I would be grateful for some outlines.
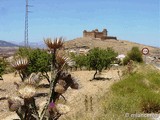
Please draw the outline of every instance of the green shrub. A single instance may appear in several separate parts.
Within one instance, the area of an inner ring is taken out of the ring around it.
[[[131,61],[132,60],[138,62],[143,62],[142,55],[142,54],[138,47],[132,47],[131,51],[129,52],[127,53],[129,54],[127,54]]]
[[[123,65],[127,65],[130,60],[130,59],[127,55],[123,60]]]

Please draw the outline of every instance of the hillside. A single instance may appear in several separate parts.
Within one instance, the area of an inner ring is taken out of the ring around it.
[[[136,46],[140,48],[140,50],[144,47],[145,47],[149,48],[150,52],[150,54],[155,54],[159,51],[160,53],[160,49],[155,47],[145,45],[132,42],[131,42],[124,40],[114,40],[110,39],[106,40],[103,41],[99,39],[87,38],[78,38],[68,41],[65,42],[65,47],[68,48],[78,47],[83,46],[87,46],[91,48],[96,47],[98,47],[106,49],[107,47],[111,47],[120,54],[126,54],[128,50],[129,51],[133,46]]]
[[[74,48],[78,47],[87,46],[90,48],[99,47],[105,49],[108,47],[112,47],[114,50],[120,54],[126,54],[133,46],[137,46],[141,49],[140,50],[144,47],[145,47],[149,48],[150,52],[150,55],[155,56],[155,55],[157,56],[160,52],[160,48],[149,46],[132,42],[131,42],[124,40],[115,40],[111,39],[103,40],[103,41],[99,39],[87,38],[77,38],[72,40],[66,41],[65,42],[65,48]],[[14,54],[17,49],[18,49],[18,45],[8,42],[1,40],[0,41],[0,55],[5,54]],[[42,41],[38,43],[32,43],[30,46],[34,48],[38,47],[41,48],[46,48],[46,46]]]
[[[18,45],[12,43],[2,40],[0,40],[0,47],[18,47]]]
[[[18,48],[18,45],[8,42],[4,41],[5,40],[0,40],[0,57],[6,57],[11,56],[15,53]]]

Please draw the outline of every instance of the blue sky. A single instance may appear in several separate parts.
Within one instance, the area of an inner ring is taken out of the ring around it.
[[[32,13],[29,13],[29,42],[36,42],[43,41],[43,38],[51,37],[52,38],[62,36],[68,40],[83,36],[82,35],[82,32],[84,29],[89,31],[98,28],[100,32],[104,28],[108,29],[108,34],[112,36],[117,36],[118,39],[131,41],[141,43],[148,45],[156,46],[160,47],[160,0],[29,0],[29,3],[34,6],[29,8]],[[25,0],[0,0],[0,39],[8,41],[23,42],[24,40],[24,32]]]

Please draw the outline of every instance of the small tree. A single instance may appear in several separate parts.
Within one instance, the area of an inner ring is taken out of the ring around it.
[[[106,68],[110,66],[108,65],[110,65],[112,61],[116,59],[117,54],[113,49],[109,48],[107,48],[107,50],[102,49],[98,48],[93,48],[95,49],[90,50],[87,57],[88,57],[88,63],[89,67],[93,69],[94,70],[96,70],[95,75],[94,73],[93,79],[97,78],[95,77],[98,71],[101,72],[103,68]]]

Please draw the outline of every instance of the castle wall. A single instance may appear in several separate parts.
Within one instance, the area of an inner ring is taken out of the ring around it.
[[[95,38],[95,32],[83,32],[83,37],[90,37]]]
[[[96,32],[95,34],[95,38],[99,38],[103,37],[103,32]]]
[[[117,40],[117,37],[109,36],[107,36],[107,39],[113,39]]]

